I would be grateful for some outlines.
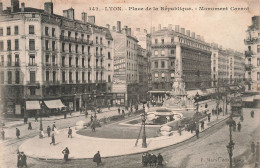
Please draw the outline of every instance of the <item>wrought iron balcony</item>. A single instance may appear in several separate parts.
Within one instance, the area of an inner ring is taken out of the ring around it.
[[[247,45],[254,44],[259,42],[259,38],[257,37],[251,37],[253,38],[248,38],[244,40],[245,45]]]
[[[245,51],[245,56],[248,57],[252,57],[253,53],[253,51],[249,50],[250,51]]]
[[[253,69],[253,65],[251,64],[247,64],[245,65],[246,71],[251,71]]]
[[[39,81],[27,81],[27,85],[30,86],[39,86],[39,84],[40,86]]]
[[[35,63],[28,63],[28,66],[37,66],[37,64]]]

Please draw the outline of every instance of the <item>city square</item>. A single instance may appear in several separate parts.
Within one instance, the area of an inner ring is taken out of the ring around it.
[[[96,5],[80,0],[74,3],[69,0],[67,4],[57,0],[38,3],[18,0],[2,0],[0,4],[0,119],[1,124],[0,153],[0,167],[6,168],[19,167],[45,168],[68,167],[117,167],[128,168],[149,167],[182,168],[207,168],[211,167],[224,168],[259,168],[260,116],[259,112],[260,104],[260,14],[256,7],[260,7],[260,2],[253,2],[249,5],[243,2],[227,4],[221,2],[214,7],[207,6],[204,11],[194,3],[182,3],[183,6],[168,6],[160,2],[151,2],[151,5],[112,2],[115,6],[103,6],[109,2],[96,2]],[[193,17],[202,18],[200,23],[190,23]],[[203,12],[217,16],[211,18],[199,12]],[[221,22],[216,22],[217,18],[225,17]],[[224,29],[234,24],[234,29]],[[184,14],[172,15],[180,11]],[[215,25],[209,27],[207,22]],[[234,22],[240,18],[242,22]]]

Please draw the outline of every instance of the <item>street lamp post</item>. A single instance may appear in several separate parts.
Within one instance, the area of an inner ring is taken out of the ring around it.
[[[230,168],[232,168],[232,159],[234,147],[235,144],[232,139],[232,128],[234,124],[234,120],[232,119],[232,115],[231,113],[229,120],[228,119],[227,123],[229,126],[229,132],[230,140],[228,145],[226,146],[228,151],[230,162]]]
[[[145,103],[146,103],[144,99],[143,102],[143,113],[142,117],[143,127],[143,135],[142,139],[143,137],[142,148],[147,148],[146,138],[145,125],[146,118],[145,109]]]

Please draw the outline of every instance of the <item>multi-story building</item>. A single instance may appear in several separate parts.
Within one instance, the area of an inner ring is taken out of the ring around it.
[[[218,47],[217,43],[212,43],[211,46],[212,55],[211,56],[211,68],[212,86],[215,87],[217,86],[219,80],[230,84],[235,83],[244,79],[244,74],[245,70],[244,61],[245,59],[243,54],[238,52],[231,49],[222,49],[222,46]]]
[[[138,56],[137,52],[138,46],[137,47],[138,40],[133,36],[131,32],[131,28],[125,27],[121,29],[121,22],[117,20],[117,27],[113,26],[113,30],[111,32],[114,42],[114,49],[115,47],[114,56],[114,71],[112,91],[117,96],[114,96],[116,99],[114,103],[128,106],[135,104],[139,101],[139,87],[138,82],[139,84],[138,61]]]
[[[142,102],[142,100],[147,100],[148,96],[148,62],[147,53],[146,49],[142,48],[141,45],[138,45],[137,48],[138,52],[137,53],[137,59],[138,67],[137,72],[138,70],[139,84],[139,98]]]
[[[246,35],[247,35],[245,40],[244,41],[244,42],[248,49],[245,52],[245,66],[246,70],[245,77],[247,82],[246,91],[249,92],[259,92],[260,90],[260,39],[260,16],[255,16],[253,17],[252,18],[252,25],[247,28]]]
[[[39,101],[54,100],[44,104],[49,108],[53,108],[62,107],[62,103],[74,110],[78,110],[84,106],[91,106],[86,103],[95,97],[96,104],[103,105],[108,103],[112,97],[109,93],[111,90],[111,83],[113,76],[113,39],[108,29],[95,24],[95,16],[87,16],[83,11],[81,20],[74,19],[74,9],[63,10],[63,16],[57,15],[53,13],[53,2],[46,2],[44,5],[44,10],[26,7],[23,2],[19,8],[19,0],[12,0],[12,6],[6,10],[0,9],[0,47],[1,65],[0,69],[1,79],[1,94],[2,112],[9,114],[21,114],[28,110],[39,109]]]
[[[183,71],[182,76],[186,86],[186,90],[206,88],[210,87],[211,79],[211,53],[209,44],[205,43],[202,36],[197,35],[197,38],[195,38],[195,32],[190,33],[190,30],[185,31],[184,27],[180,29],[178,25],[175,26],[175,32],[172,28],[172,25],[169,25],[167,29],[165,26],[162,30],[160,25],[156,32],[154,27],[151,35],[152,39],[152,44],[151,49],[152,53],[151,60],[152,87],[152,91],[149,92],[155,97],[164,97],[164,94],[172,89],[172,84],[174,80],[175,70],[175,60],[176,54],[181,54]],[[180,46],[175,44],[180,43]]]

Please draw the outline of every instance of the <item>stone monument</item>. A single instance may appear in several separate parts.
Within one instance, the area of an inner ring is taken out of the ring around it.
[[[175,111],[191,109],[195,108],[194,107],[193,103],[190,97],[189,99],[185,90],[185,83],[182,78],[183,73],[182,68],[182,63],[181,48],[180,44],[179,37],[175,37],[174,40],[174,41],[176,45],[176,51],[175,66],[175,70],[174,81],[172,86],[172,90],[167,93],[168,97],[165,100],[163,106],[171,109]]]

